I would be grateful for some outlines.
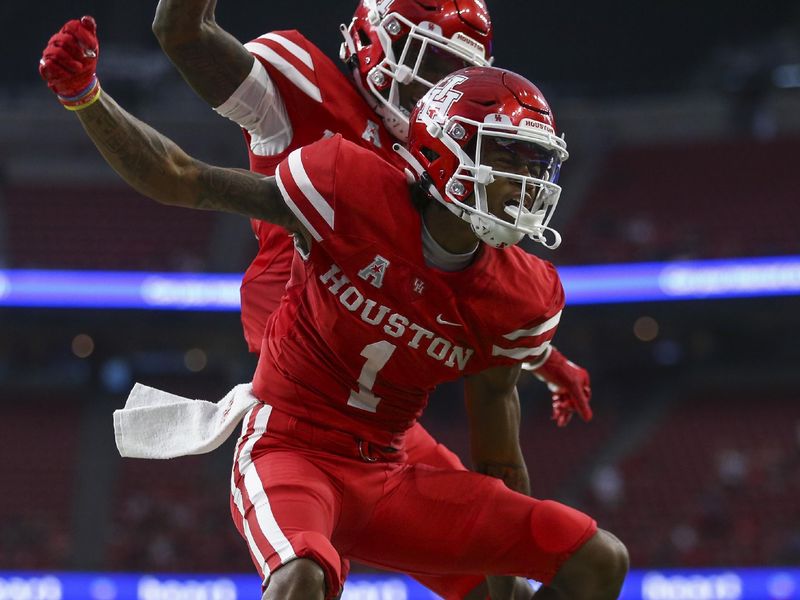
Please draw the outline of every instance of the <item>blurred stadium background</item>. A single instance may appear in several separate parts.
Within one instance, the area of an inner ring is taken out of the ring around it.
[[[752,282],[772,282],[750,297],[575,304],[566,311],[556,345],[593,373],[595,421],[559,429],[549,422],[548,392],[537,381],[523,380],[523,442],[536,496],[560,498],[589,512],[627,543],[636,570],[710,568],[712,574],[750,567],[777,567],[760,596],[720,581],[653,590],[626,588],[626,598],[800,598],[800,515],[800,129],[800,5],[796,0],[675,2],[549,3],[489,0],[496,26],[496,65],[515,69],[538,83],[553,106],[572,153],[562,180],[565,189],[555,220],[564,234],[564,245],[546,257],[563,266],[787,256],[782,272],[751,271]],[[236,312],[37,307],[35,298],[12,307],[13,277],[22,269],[240,274],[256,247],[244,219],[161,207],[127,189],[103,163],[73,117],[58,106],[35,72],[45,40],[68,18],[91,12],[100,23],[100,79],[122,104],[206,161],[233,166],[247,166],[238,128],[213,114],[187,87],[158,48],[149,26],[157,3],[84,0],[0,4],[0,69],[0,475],[0,571],[8,572],[251,573],[250,560],[228,516],[230,444],[210,455],[163,462],[120,460],[114,445],[111,418],[135,380],[192,397],[215,399],[251,375],[255,361],[247,355]],[[218,21],[243,41],[271,29],[298,27],[332,56],[338,51],[337,24],[350,18],[354,0],[312,2],[223,0],[217,9]],[[436,437],[469,460],[464,412],[457,386],[446,386],[432,400],[424,421]],[[0,573],[0,599],[62,598],[60,593],[13,585]],[[82,275],[60,290],[41,272],[44,289],[73,293]],[[236,598],[224,595],[143,595],[139,598]],[[363,598],[406,598],[396,590]],[[115,598],[102,584],[93,598]]]

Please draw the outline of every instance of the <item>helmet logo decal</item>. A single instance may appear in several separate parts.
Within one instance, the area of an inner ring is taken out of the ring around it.
[[[441,124],[447,119],[448,114],[454,103],[458,101],[463,95],[463,92],[453,89],[468,79],[465,75],[454,75],[430,91],[423,100],[425,104],[424,108],[418,115],[417,120],[422,122],[422,111],[434,121]]]
[[[535,120],[533,119],[527,118],[522,120],[520,124],[521,127],[526,128],[545,131],[547,133],[551,135],[555,135],[555,130],[550,125]]]
[[[386,10],[392,3],[393,5],[394,0],[376,0],[375,7],[381,14],[385,14]]]
[[[512,119],[507,115],[499,113],[495,113],[486,115],[484,122],[487,124],[495,124],[512,125]]]
[[[461,32],[456,32],[451,40],[458,45],[468,50],[469,52],[474,53],[481,57],[482,59],[486,59],[486,48],[480,42]]]
[[[435,23],[428,21],[424,21],[419,24],[420,29],[424,29],[437,35],[443,35],[443,32],[441,26]]]
[[[369,281],[375,288],[381,288],[386,271],[390,264],[388,260],[379,255],[376,255],[372,262],[364,268],[358,273],[359,277],[366,281]]]

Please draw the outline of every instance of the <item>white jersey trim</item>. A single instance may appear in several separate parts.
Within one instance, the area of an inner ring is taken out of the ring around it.
[[[535,347],[505,348],[494,345],[492,351],[492,356],[502,356],[511,358],[517,360],[522,360],[534,356],[538,356],[547,350],[550,344],[549,341]]]
[[[263,44],[255,42],[245,43],[245,48],[252,53],[264,59],[271,64],[292,82],[297,87],[307,95],[316,101],[322,103],[321,90],[293,65],[273,50]]]
[[[309,221],[300,209],[291,198],[286,189],[281,177],[280,168],[275,171],[276,182],[283,197],[286,203],[289,208],[311,235],[316,242],[320,242],[322,237]]]
[[[292,177],[300,190],[306,197],[314,208],[333,231],[334,227],[334,212],[333,208],[323,196],[316,189],[308,176],[303,164],[302,159],[301,149],[297,149],[290,154],[288,158],[288,163]]]
[[[309,69],[314,70],[313,59],[309,53],[291,40],[273,32],[270,32],[259,37],[258,39],[272,40],[280,45],[303,62]]]
[[[530,329],[520,329],[503,336],[505,339],[513,341],[522,337],[533,337],[541,335],[555,328],[560,321],[562,311],[560,311],[543,323]]]
[[[551,344],[541,355],[537,357],[535,361],[527,361],[522,364],[522,369],[529,371],[534,372],[545,364],[549,359],[554,348]]]

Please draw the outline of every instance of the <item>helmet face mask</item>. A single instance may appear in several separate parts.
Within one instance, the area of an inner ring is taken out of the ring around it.
[[[351,25],[341,29],[345,39],[340,55],[351,67],[359,89],[395,137],[403,141],[407,139],[410,113],[417,101],[440,79],[458,69],[471,65],[488,66],[491,62],[491,24],[482,0],[463,0],[457,4],[452,0],[437,0],[435,8],[425,7],[416,0],[394,0],[381,2],[376,0],[362,0]],[[486,31],[479,31],[460,16],[465,11],[477,12],[485,24]]]
[[[561,165],[568,157],[564,140],[556,136],[550,108],[537,88],[522,78],[509,72],[491,68],[469,68],[452,75],[440,83],[420,101],[413,115],[409,152],[426,173],[431,195],[455,214],[470,224],[475,234],[487,244],[499,248],[515,244],[526,235],[549,248],[556,248],[560,243],[560,235],[548,225],[559,200],[561,189],[557,183]]]
[[[547,228],[557,205],[561,189],[557,184],[562,159],[558,152],[537,141],[528,140],[519,134],[493,132],[480,126],[477,134],[474,153],[462,159],[447,189],[447,197],[456,206],[469,212],[473,231],[485,242],[496,247],[504,247],[516,244],[526,235],[547,246],[560,241],[558,233]],[[458,187],[457,182],[472,183],[473,195],[464,199],[453,190]],[[553,231],[552,242],[545,238],[546,231]]]

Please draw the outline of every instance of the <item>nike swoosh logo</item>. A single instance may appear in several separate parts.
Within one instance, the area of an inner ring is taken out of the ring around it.
[[[443,325],[446,325],[458,327],[463,327],[463,325],[459,323],[448,321],[443,318],[441,314],[439,314],[436,318],[436,322]]]

